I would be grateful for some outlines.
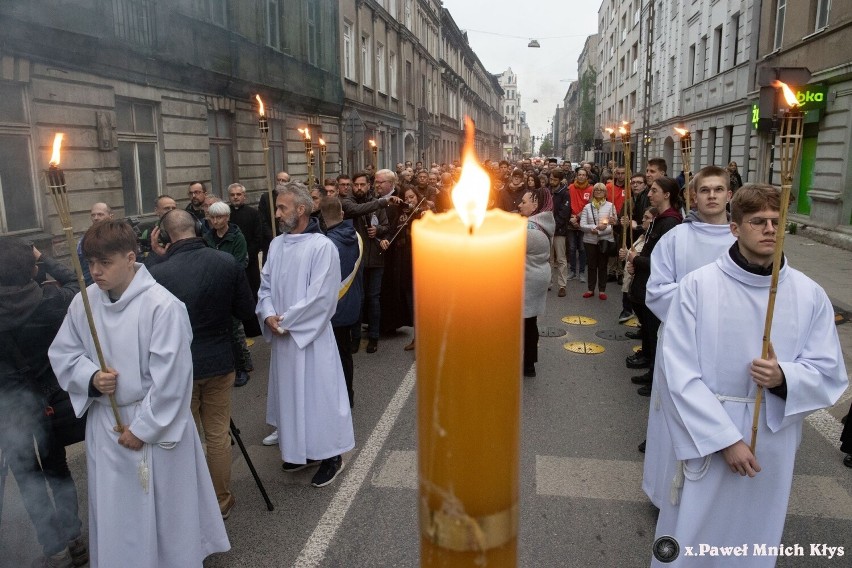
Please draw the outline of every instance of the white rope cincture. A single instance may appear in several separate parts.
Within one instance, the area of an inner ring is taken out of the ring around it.
[[[144,443],[142,451],[142,458],[138,467],[138,473],[141,486],[146,495],[149,491],[150,471],[148,465],[148,453],[149,445]]]

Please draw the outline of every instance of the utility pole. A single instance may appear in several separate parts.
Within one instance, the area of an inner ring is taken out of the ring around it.
[[[650,137],[650,110],[652,91],[652,81],[653,41],[655,14],[655,4],[654,0],[650,0],[648,4],[645,73],[644,94],[643,123],[641,143],[637,145],[641,148],[641,160],[638,164],[643,164],[647,162],[648,158],[648,141]],[[638,167],[635,171],[639,171]]]

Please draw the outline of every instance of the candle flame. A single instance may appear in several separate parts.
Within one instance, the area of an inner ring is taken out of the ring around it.
[[[370,144],[371,148],[375,148],[376,147],[376,143],[375,140],[371,139],[369,141],[369,146]]]
[[[49,164],[52,166],[58,166],[60,163],[60,148],[64,135],[63,133],[56,133],[53,144],[53,149],[51,158]]]
[[[477,228],[483,223],[487,207],[491,183],[488,173],[479,165],[474,148],[475,127],[469,116],[465,116],[465,142],[463,154],[462,174],[452,193],[452,199],[457,212],[464,224],[471,230]]]
[[[689,130],[681,128],[675,127],[674,130],[682,137],[686,136],[689,134]]]
[[[265,108],[263,103],[259,95],[257,93],[255,97],[259,104],[259,116],[265,116]]]
[[[321,138],[319,138],[318,141],[321,146],[325,146],[326,144],[326,142]]]
[[[777,80],[773,82],[773,86],[777,88],[781,88],[785,99],[789,107],[792,109],[800,106],[795,93],[792,90],[786,83]]]

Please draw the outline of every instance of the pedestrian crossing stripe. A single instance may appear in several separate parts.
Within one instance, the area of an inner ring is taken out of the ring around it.
[[[602,353],[606,350],[602,345],[594,343],[581,341],[579,342],[568,342],[563,345],[564,349],[574,353],[583,354],[598,354]]]
[[[586,316],[574,315],[570,315],[562,318],[562,322],[572,325],[579,325],[586,326],[595,325],[597,322],[597,320]]]
[[[575,457],[535,455],[535,491],[538,496],[640,503],[649,503],[641,487],[643,471],[641,461],[629,460],[613,460]],[[833,476],[809,475],[794,475],[787,516],[847,521],[852,520],[852,498],[841,482]],[[386,453],[385,461],[377,469],[372,478],[372,485],[379,488],[417,490],[417,453],[413,450],[393,450]],[[306,474],[305,481],[311,476]]]

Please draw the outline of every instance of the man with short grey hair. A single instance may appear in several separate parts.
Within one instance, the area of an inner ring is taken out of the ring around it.
[[[268,260],[263,269],[256,313],[263,329],[263,336],[271,345],[270,378],[267,405],[267,422],[278,429],[284,472],[293,472],[318,464],[319,468],[310,483],[317,488],[332,482],[343,468],[342,454],[354,448],[354,434],[348,395],[340,358],[331,356],[337,349],[330,321],[336,310],[341,279],[340,261],[336,246],[319,231],[319,222],[311,216],[312,200],[305,186],[297,181],[280,186],[276,200],[276,217],[282,234],[271,241]]]
[[[90,214],[91,224],[93,225],[97,222],[109,219],[113,219],[113,214],[110,206],[102,202],[97,202],[91,207]],[[77,253],[82,269],[85,282],[87,286],[92,284],[93,280],[90,274],[87,261],[83,252],[83,236],[78,240],[77,249]]]

